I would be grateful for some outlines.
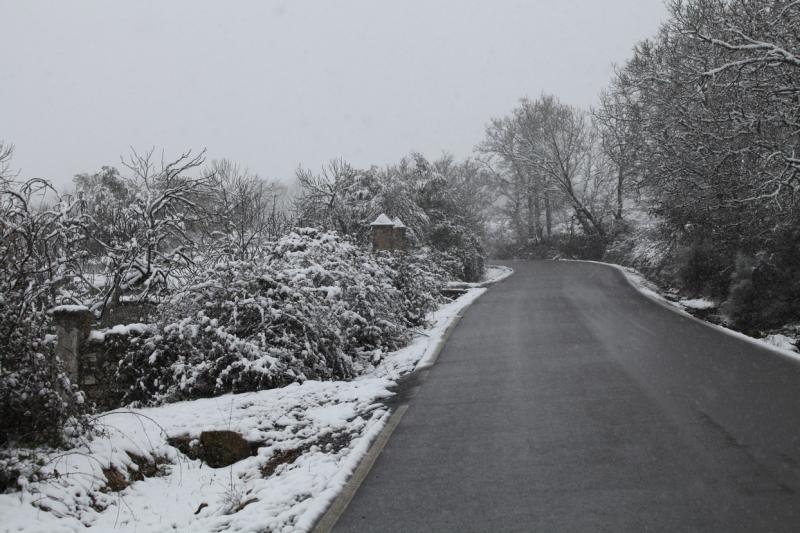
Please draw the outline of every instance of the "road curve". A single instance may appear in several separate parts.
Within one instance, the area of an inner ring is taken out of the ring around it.
[[[800,531],[800,363],[727,335],[671,311],[637,293],[617,270],[598,264],[567,262],[509,262],[516,274],[493,287],[468,309],[434,366],[410,399],[410,407],[333,531],[393,532],[446,531],[749,531]]]

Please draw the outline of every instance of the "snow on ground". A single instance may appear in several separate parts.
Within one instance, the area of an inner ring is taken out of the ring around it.
[[[509,267],[500,265],[488,265],[485,269],[484,279],[483,279],[482,283],[495,283],[503,280],[513,274],[513,269]]]
[[[308,381],[278,389],[169,404],[158,408],[116,410],[99,415],[96,420],[105,433],[68,451],[41,452],[45,463],[41,470],[48,480],[27,484],[22,492],[0,495],[1,531],[57,533],[82,531],[86,529],[146,532],[178,531],[207,532],[308,531],[345,483],[390,415],[382,401],[391,396],[395,380],[427,362],[435,354],[437,346],[458,315],[487,289],[474,288],[434,313],[430,328],[419,334],[407,347],[386,356],[376,368],[351,381]],[[182,436],[195,439],[205,430],[234,430],[251,443],[261,443],[254,455],[229,467],[213,469],[199,460],[190,459],[168,443],[167,438]],[[134,457],[161,464],[162,474],[135,482],[117,493],[104,489],[109,468],[122,472],[140,469]],[[491,280],[509,276],[511,269],[490,267]]]
[[[485,272],[482,280],[478,282],[466,282],[456,281],[447,283],[449,288],[458,289],[462,289],[484,287],[502,281],[514,273],[513,269],[509,267],[500,265],[487,265],[485,268]]]
[[[762,340],[767,343],[780,349],[790,351],[797,351],[797,340],[783,334],[772,334],[765,336]]]
[[[700,310],[704,310],[716,308],[717,306],[714,302],[706,299],[700,298],[693,299],[682,299],[677,302],[680,305],[685,308]]]

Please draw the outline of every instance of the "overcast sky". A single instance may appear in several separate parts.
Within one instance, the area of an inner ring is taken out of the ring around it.
[[[552,92],[568,103],[590,106],[609,78],[612,63],[625,61],[636,42],[653,34],[666,13],[661,0],[473,0],[247,1],[68,1],[0,0],[0,138],[16,145],[15,165],[27,177],[46,177],[65,187],[73,175],[116,163],[129,148],[163,147],[170,154],[186,148],[208,149],[209,158],[229,157],[267,178],[290,178],[298,164],[316,169],[331,158],[342,157],[358,166],[391,164],[414,149],[434,158],[446,151],[465,158],[481,139],[487,120],[507,113],[521,96]]]

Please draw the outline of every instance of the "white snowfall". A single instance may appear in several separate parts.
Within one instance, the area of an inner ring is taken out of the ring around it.
[[[0,530],[7,532],[41,532],[52,533],[84,531],[88,526],[96,531],[135,531],[139,533],[172,531],[217,532],[309,531],[350,476],[390,414],[381,401],[391,396],[396,379],[422,365],[431,357],[448,327],[464,309],[487,289],[473,285],[465,294],[435,312],[429,328],[406,347],[385,357],[378,367],[351,381],[308,381],[278,389],[176,403],[154,408],[110,411],[97,417],[106,434],[67,452],[50,452],[42,472],[54,475],[49,481],[27,484],[21,492],[0,495]],[[166,442],[168,437],[187,435],[196,439],[205,430],[234,430],[252,442],[263,442],[256,455],[224,468],[212,468],[197,460],[191,460]],[[143,479],[116,493],[99,490],[106,484],[103,469],[113,465],[119,472],[137,468],[128,454],[166,462],[165,475]],[[280,465],[268,476],[261,469],[282,452],[303,450],[296,460]],[[487,281],[496,282],[512,274],[511,268],[491,266],[487,268]]]

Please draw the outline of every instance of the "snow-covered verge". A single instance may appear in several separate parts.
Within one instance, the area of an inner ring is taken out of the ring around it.
[[[159,407],[110,411],[96,417],[105,434],[84,441],[67,451],[40,451],[40,481],[23,484],[22,492],[0,495],[1,530],[50,533],[82,531],[86,529],[146,532],[177,531],[207,532],[308,531],[346,481],[389,416],[383,400],[391,396],[396,380],[432,358],[441,339],[458,314],[487,289],[473,288],[433,313],[430,327],[413,338],[408,346],[386,355],[375,367],[351,381],[307,381],[276,389],[175,403]],[[228,467],[212,468],[199,460],[190,458],[171,445],[169,439],[183,437],[190,442],[208,430],[229,430],[239,432],[251,445],[253,455]]]
[[[751,337],[720,324],[703,319],[706,313],[717,308],[717,304],[712,301],[700,298],[690,299],[680,299],[670,295],[633,268],[622,266],[616,264],[594,261],[581,261],[605,265],[617,269],[623,273],[630,284],[644,295],[685,315],[701,321],[711,327],[725,333],[777,352],[793,359],[800,360],[800,354],[798,350],[800,346],[800,337],[798,328],[786,328],[787,333],[794,332],[793,336],[783,333],[770,334],[762,338]]]
[[[462,289],[484,287],[501,281],[511,276],[514,272],[512,268],[500,265],[487,265],[485,268],[484,274],[481,280],[477,282],[472,282],[452,281],[447,284],[449,289]]]

